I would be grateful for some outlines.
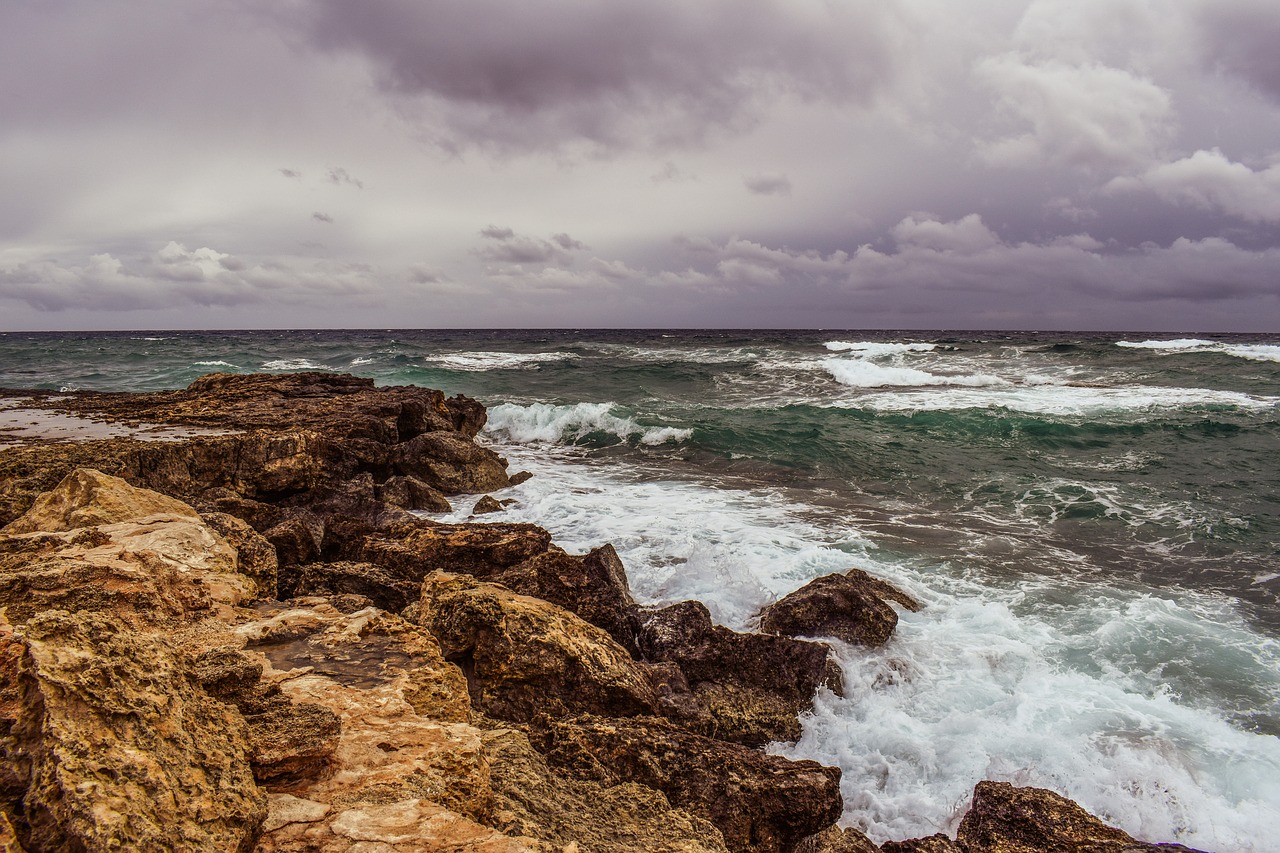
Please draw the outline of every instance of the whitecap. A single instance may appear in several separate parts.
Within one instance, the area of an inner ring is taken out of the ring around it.
[[[1111,413],[1155,413],[1195,407],[1261,410],[1275,407],[1280,398],[1211,389],[1173,388],[1142,386],[1107,388],[1039,384],[1035,385],[1011,385],[999,388],[949,388],[926,391],[873,392],[850,400],[829,401],[827,405],[840,408],[864,408],[885,412],[931,411],[1000,408],[1026,413],[1057,416],[1089,416]]]
[[[210,360],[206,361],[200,361],[194,362],[194,366],[226,367],[238,370],[238,366],[223,360]]]
[[[882,365],[866,360],[833,358],[823,361],[823,367],[841,384],[860,388],[928,386],[995,386],[1010,384],[1005,380],[991,374],[936,374],[912,368]]]
[[[910,352],[925,352],[937,350],[937,345],[932,343],[859,342],[830,341],[823,344],[827,350],[838,352],[854,352],[864,354],[870,357],[893,355]]]
[[[294,358],[290,359],[278,359],[265,362],[261,365],[262,369],[278,371],[319,370],[324,370],[328,369],[323,365],[315,363],[305,358]]]
[[[1270,344],[1230,344],[1201,339],[1179,339],[1175,340],[1151,340],[1140,342],[1119,341],[1116,346],[1155,350],[1165,350],[1175,353],[1195,353],[1216,352],[1247,360],[1273,362],[1280,362],[1280,345]]]
[[[369,357],[357,357],[352,359],[350,363],[351,366],[361,366],[374,363],[376,359]]]
[[[575,359],[579,357],[576,353],[560,352],[528,353],[477,351],[435,356],[427,359],[432,363],[448,369],[467,371],[481,371],[505,369],[525,369],[536,368],[542,364]]]
[[[610,434],[624,441],[634,437],[641,444],[651,446],[687,440],[692,434],[692,430],[672,427],[649,427],[641,425],[628,417],[620,417],[612,413],[615,408],[614,402],[600,403],[581,403],[559,406],[543,403],[522,406],[514,404],[500,404],[489,409],[486,431],[519,443],[543,443],[556,444],[570,442],[594,433]]]

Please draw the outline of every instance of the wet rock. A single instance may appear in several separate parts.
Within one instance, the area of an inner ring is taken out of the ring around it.
[[[245,521],[233,515],[221,512],[207,512],[201,514],[202,520],[225,539],[237,552],[237,571],[253,581],[257,589],[257,597],[274,599],[277,595],[278,558],[275,546]]]
[[[238,713],[223,703],[211,701],[179,666],[175,651],[161,636],[129,630],[105,614],[53,612],[36,615],[14,635],[23,648],[15,689],[18,714],[0,724],[0,762],[13,770],[9,785],[21,787],[24,845],[32,851],[152,849],[206,851],[251,851],[266,813],[266,798],[255,786],[247,760],[247,730]]]
[[[583,556],[571,555],[554,546],[541,553],[489,576],[490,580],[500,583],[518,593],[543,599],[569,610],[588,622],[603,629],[634,656],[637,652],[636,638],[641,624],[638,609],[629,589],[625,568],[612,545],[605,545]]]
[[[862,833],[852,828],[842,829],[833,825],[822,832],[805,839],[794,848],[796,853],[878,853],[881,849]]]
[[[611,719],[583,716],[557,721],[538,718],[531,732],[532,743],[554,764],[576,775],[609,785],[629,781],[664,792],[672,805],[705,818],[720,830],[729,850],[765,853],[794,850],[796,843],[832,824],[844,808],[839,789],[840,770],[808,761],[797,762],[695,734],[656,718]]]
[[[832,637],[851,644],[876,647],[887,641],[894,631],[898,620],[897,613],[888,602],[895,601],[913,611],[920,609],[919,603],[894,587],[859,570],[854,569],[844,574],[834,574],[818,578],[761,611],[759,621],[761,631],[793,637]]]
[[[380,485],[378,493],[379,499],[393,506],[409,510],[421,510],[438,513],[451,512],[453,507],[443,494],[415,477],[397,475],[390,477]]]
[[[839,673],[825,646],[780,636],[738,633],[712,623],[707,607],[693,600],[640,613],[643,623],[637,644],[643,660],[675,663],[680,667],[701,707],[709,714],[709,718],[680,720],[687,725],[708,735],[758,747],[775,740],[794,741],[800,736],[799,713],[810,708],[817,687],[838,685]]]
[[[394,526],[367,536],[355,558],[382,566],[400,577],[420,581],[434,570],[471,574],[484,579],[545,551],[550,547],[551,537],[546,530],[531,524],[442,524],[421,521],[413,525]]]
[[[486,514],[503,511],[503,505],[490,495],[485,495],[475,504],[472,511],[472,515]]]
[[[946,835],[936,834],[928,837],[899,841],[888,841],[879,848],[885,853],[963,853],[960,847]]]
[[[621,717],[655,712],[657,699],[646,673],[607,633],[554,604],[517,594],[499,585],[480,582],[471,577],[435,572],[424,581],[418,619],[439,641],[447,659],[456,661],[467,677],[473,703],[492,717],[523,722],[540,713],[558,716],[570,713],[591,712]]]
[[[1037,788],[1019,788],[1005,782],[982,781],[975,787],[972,803],[957,832],[957,845],[967,853],[1128,853],[1190,850],[1180,845],[1158,845],[1138,841],[1119,829],[1108,826],[1074,802],[1053,792]]]
[[[156,515],[198,518],[196,511],[186,503],[150,490],[135,488],[125,481],[90,468],[78,468],[68,474],[53,490],[40,494],[29,511],[3,528],[4,533],[56,532],[121,522]]]
[[[531,746],[525,734],[508,728],[485,732],[483,743],[491,764],[491,784],[495,798],[494,826],[509,834],[535,838],[557,850],[578,848],[596,853],[728,853],[721,834],[713,825],[683,809],[673,808],[662,792],[631,782],[608,785],[592,781],[571,778],[556,772]]]
[[[393,461],[396,473],[414,477],[447,495],[490,492],[510,486],[504,460],[491,450],[479,446],[465,436],[446,432],[433,432],[420,435],[396,446]]]
[[[514,486],[524,483],[534,476],[530,471],[521,471],[509,476],[509,485]]]

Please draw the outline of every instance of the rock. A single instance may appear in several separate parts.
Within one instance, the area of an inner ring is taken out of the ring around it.
[[[607,785],[598,782],[571,778],[557,773],[531,746],[525,734],[508,728],[485,732],[483,743],[491,765],[491,784],[495,798],[495,826],[508,834],[535,838],[552,846],[551,850],[578,849],[600,853],[728,853],[720,832],[705,819],[672,807],[662,792],[631,782]]]
[[[611,719],[584,716],[558,721],[541,718],[536,722],[530,738],[552,764],[607,785],[632,782],[664,792],[672,805],[707,819],[720,830],[729,850],[762,853],[791,850],[803,839],[832,824],[844,808],[839,789],[840,770],[808,761],[794,761],[695,734],[656,718]]]
[[[418,620],[438,639],[447,659],[456,662],[467,676],[473,704],[498,719],[525,721],[540,713],[558,716],[585,711],[619,717],[655,712],[658,702],[646,672],[608,634],[571,613],[545,601],[514,593],[502,586],[481,582],[466,576],[435,572],[424,580]]]
[[[391,527],[368,535],[354,558],[382,566],[397,576],[419,582],[434,570],[471,574],[481,578],[488,577],[546,551],[551,543],[550,534],[542,528],[528,524],[441,524],[420,520],[416,524]]]
[[[386,568],[368,562],[350,561],[309,563],[298,570],[292,592],[296,595],[357,595],[366,597],[371,603],[382,609],[397,613],[416,601],[420,593],[421,578],[407,578],[395,575]]]
[[[275,598],[277,594],[278,557],[275,546],[240,518],[223,512],[200,513],[202,520],[225,539],[237,552],[237,571],[251,579],[257,587],[257,598]]]
[[[504,506],[490,495],[485,495],[475,504],[472,511],[472,515],[486,514],[503,511]]]
[[[899,841],[888,841],[879,848],[885,853],[963,853],[960,847],[946,835],[936,834],[928,837]]]
[[[238,703],[249,731],[249,756],[255,779],[261,784],[278,789],[297,785],[326,777],[334,764],[340,726],[336,713],[318,704],[293,702],[282,695],[268,693],[254,701]]]
[[[263,533],[264,538],[268,540],[275,549],[278,562],[278,594],[287,598],[294,594],[294,578],[297,574],[292,568],[320,558],[325,534],[325,523],[319,516],[307,509],[292,509],[284,519]]]
[[[17,832],[8,815],[0,810],[0,853],[27,853],[19,842]]]
[[[53,612],[34,616],[14,637],[24,647],[17,671],[17,715],[1,723],[0,756],[20,787],[26,846],[33,851],[98,851],[135,850],[252,851],[266,813],[266,798],[255,786],[247,760],[247,734],[244,722],[232,708],[211,700],[183,673],[174,650],[158,635],[127,630],[106,614]]]
[[[799,714],[810,707],[817,687],[838,685],[839,673],[825,646],[780,636],[737,633],[713,624],[705,605],[691,600],[666,607],[642,612],[643,625],[637,640],[643,660],[678,664],[699,703],[710,714],[708,719],[681,720],[688,726],[709,735],[756,747],[775,740],[794,741],[800,736]]]
[[[834,574],[818,578],[761,611],[759,619],[761,631],[793,637],[833,637],[848,643],[876,648],[888,640],[897,624],[897,612],[886,602],[893,600],[914,611],[920,608],[919,603],[890,585],[855,568],[844,574]]]
[[[972,803],[957,831],[957,845],[967,853],[1132,853],[1179,850],[1189,851],[1180,845],[1158,845],[1138,841],[1119,829],[1108,826],[1074,802],[1051,791],[1037,788],[1019,788],[1005,782],[982,781],[975,787]]]
[[[805,839],[794,848],[795,853],[878,853],[881,849],[862,833],[853,828],[843,829],[833,826],[817,834]]]
[[[396,473],[414,477],[447,495],[490,492],[510,486],[505,461],[491,450],[479,446],[465,436],[446,432],[430,432],[396,445],[393,460]]]
[[[393,506],[409,510],[421,510],[440,513],[452,512],[452,506],[446,497],[439,491],[414,477],[396,475],[388,478],[379,488],[378,495],[379,499]]]
[[[516,592],[549,601],[575,613],[586,621],[603,629],[634,656],[637,652],[636,638],[641,624],[638,609],[630,592],[625,569],[613,547],[605,545],[582,556],[571,555],[554,546],[541,553],[489,576],[490,580],[504,585]]]
[[[56,532],[133,520],[154,515],[165,515],[198,519],[198,513],[186,503],[150,490],[135,488],[122,479],[88,468],[77,468],[66,476],[54,489],[39,496],[31,509],[3,529],[4,533]]]
[[[515,486],[524,483],[534,476],[530,471],[521,471],[509,476],[509,486]]]

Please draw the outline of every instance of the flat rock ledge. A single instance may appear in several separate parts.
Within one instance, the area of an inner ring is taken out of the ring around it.
[[[840,690],[840,674],[819,637],[870,646],[889,641],[899,608],[919,607],[908,595],[857,570],[816,581],[760,614],[761,633],[737,633],[716,625],[697,601],[650,609],[636,606],[617,552],[606,544],[583,556],[564,552],[541,527],[506,523],[441,524],[413,511],[445,512],[456,495],[491,496],[479,510],[505,507],[501,491],[528,476],[508,477],[505,460],[475,440],[486,419],[482,405],[420,388],[374,388],[372,381],[334,374],[210,375],[179,391],[145,394],[0,392],[5,407],[40,410],[50,423],[91,423],[95,428],[9,436],[0,460],[0,851],[235,851],[348,853],[442,851],[601,853],[953,851],[973,852],[1186,850],[1134,840],[1054,792],[981,781],[957,834],[875,844],[855,829],[836,826],[843,810],[840,770],[765,754],[762,745],[799,736],[799,719],[819,689]]]

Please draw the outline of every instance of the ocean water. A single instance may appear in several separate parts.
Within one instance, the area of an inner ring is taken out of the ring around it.
[[[328,369],[468,394],[490,406],[485,440],[536,477],[509,492],[518,502],[494,519],[540,523],[570,550],[614,542],[642,603],[700,598],[721,624],[750,631],[758,608],[819,576],[856,565],[896,583],[926,603],[921,613],[903,613],[894,640],[875,652],[837,646],[845,675],[844,696],[821,692],[798,743],[772,745],[773,752],[832,763],[844,770],[845,822],[879,841],[954,831],[976,781],[993,778],[1055,789],[1138,837],[1220,851],[1280,851],[1280,573],[1280,335],[1272,336],[948,332],[578,331],[394,331],[0,334],[0,386],[51,389],[144,390],[181,387],[203,373]],[[459,500],[453,518],[466,517],[470,502]]]

